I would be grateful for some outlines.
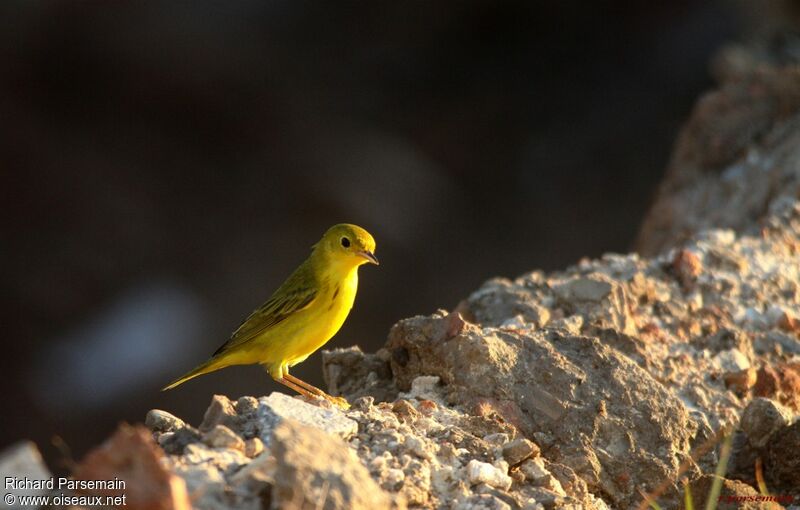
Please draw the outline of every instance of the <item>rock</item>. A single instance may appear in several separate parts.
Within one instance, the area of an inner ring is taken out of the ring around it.
[[[397,490],[403,483],[405,479],[405,473],[401,469],[395,468],[391,468],[386,471],[386,478],[385,482],[388,486],[394,488],[391,490]]]
[[[187,447],[184,453],[179,460],[182,464],[189,466],[197,466],[210,467],[216,470],[223,478],[238,470],[242,466],[247,464],[248,460],[241,451],[230,449],[216,449],[203,443],[195,443]]]
[[[625,356],[591,338],[569,336],[557,330],[518,332],[469,328],[447,341],[441,337],[448,317],[438,314],[431,317],[418,317],[402,321],[392,328],[387,345],[388,350],[405,350],[403,364],[394,359],[391,366],[399,388],[407,388],[419,374],[436,375],[444,382],[448,401],[466,404],[476,399],[498,402],[492,409],[501,411],[506,420],[519,426],[526,436],[541,432],[554,437],[562,454],[557,460],[572,467],[592,487],[601,487],[608,496],[621,505],[636,499],[635,484],[655,484],[674,475],[681,460],[688,454],[690,441],[697,427],[680,401]],[[586,448],[586,443],[602,445],[602,449]]]
[[[408,400],[402,399],[398,399],[392,406],[392,411],[396,414],[402,419],[407,420],[413,420],[417,418],[420,414],[410,403]]]
[[[728,462],[728,469],[726,475],[729,479],[738,480],[745,482],[753,487],[757,487],[757,481],[755,477],[755,467],[757,460],[764,452],[751,445],[745,433],[741,429],[734,432],[732,440],[732,446],[731,455]],[[716,467],[717,460],[715,454],[714,462],[709,464],[708,472]]]
[[[728,371],[742,370],[750,366],[749,360],[754,357],[752,342],[749,334],[742,330],[732,326],[722,328],[714,334],[700,340],[695,344],[699,347],[707,348],[717,354],[721,368]]]
[[[264,443],[258,438],[257,437],[246,440],[244,444],[244,452],[246,456],[250,458],[254,458],[261,454],[264,450]]]
[[[800,484],[800,421],[796,421],[792,424],[778,430],[769,437],[765,450],[764,463],[764,472],[767,484],[776,492],[780,491],[795,494]]]
[[[524,475],[525,479],[534,482],[540,480],[550,475],[549,471],[545,468],[543,459],[539,458],[540,459],[531,459],[527,460],[521,464],[520,469],[521,473]]]
[[[125,507],[171,510],[188,510],[192,507],[184,481],[165,467],[163,453],[155,443],[150,432],[144,427],[121,424],[113,435],[101,445],[90,451],[73,472],[73,479],[86,481],[120,479],[125,481],[125,487],[107,489],[103,492],[104,496],[125,497]]]
[[[525,460],[532,457],[538,456],[540,452],[539,446],[524,437],[520,437],[504,445],[502,449],[503,458],[512,466],[518,465]]]
[[[547,510],[551,510],[563,508],[571,508],[569,502],[559,494],[541,487],[524,487],[521,492],[527,497],[534,500],[543,508]],[[591,504],[587,505],[588,508],[608,508],[602,505],[602,501],[600,499],[601,505]]]
[[[258,405],[258,401],[256,398],[249,396],[241,396],[237,401],[235,408],[238,415],[244,415],[246,416],[256,412]]]
[[[504,327],[525,327],[528,323],[535,328],[542,328],[549,322],[551,315],[550,310],[537,301],[535,294],[527,287],[505,279],[498,278],[486,282],[480,289],[473,293],[463,305],[465,312],[472,317],[473,321],[482,325],[502,326],[511,319],[515,320],[515,324],[508,324]],[[450,336],[456,336],[454,331]]]
[[[245,442],[229,428],[223,425],[216,425],[215,427],[203,434],[203,442],[209,446],[215,448],[226,448],[245,452]]]
[[[335,435],[344,439],[348,439],[356,433],[358,429],[357,423],[348,417],[338,408],[325,409],[305,402],[297,398],[290,397],[282,393],[274,392],[267,397],[260,398],[258,408],[256,412],[259,424],[260,438],[264,444],[269,446],[273,430],[282,420],[291,419],[308,426],[316,428],[327,434]]]
[[[751,510],[779,510],[784,507],[777,503],[769,496],[762,496],[752,487],[739,481],[724,479],[718,501],[718,508],[733,508]],[[705,507],[715,475],[704,475],[690,483],[694,508],[701,508]],[[685,510],[683,495],[681,491],[680,504],[680,509]]]
[[[380,402],[386,402],[396,400],[398,392],[392,379],[388,361],[389,353],[380,351],[375,354],[364,354],[358,346],[322,351],[323,376],[331,394],[335,395],[346,394],[352,401],[364,396],[369,396]]]
[[[780,388],[780,380],[776,371],[770,365],[766,365],[757,370],[757,379],[753,389],[755,396],[770,398],[776,395]]]
[[[758,354],[780,354],[784,352],[791,355],[800,355],[800,336],[789,334],[783,331],[777,331],[774,329],[764,332],[760,332],[755,335],[754,347],[758,347]]]
[[[237,491],[227,483],[234,480],[240,481],[237,475],[248,467],[249,459],[237,450],[212,448],[202,443],[194,443],[186,447],[183,455],[178,458],[172,458],[171,469],[183,479],[195,506],[199,508],[224,509],[230,506],[250,510],[258,509],[265,495],[264,491],[248,490],[241,490],[245,484],[237,484]]]
[[[248,396],[242,397],[234,403],[225,396],[221,395],[214,395],[210,404],[205,413],[199,429],[201,433],[207,433],[220,425],[227,428],[244,440],[260,436],[262,425],[258,418],[257,413],[259,405],[257,399]]]
[[[440,378],[436,376],[427,376],[423,375],[413,379],[411,383],[411,389],[406,393],[401,394],[407,398],[420,399],[427,399],[431,401],[435,401],[438,400],[439,394],[438,387],[440,383]]]
[[[613,291],[613,283],[604,278],[599,278],[579,277],[557,285],[553,289],[556,295],[563,301],[569,302],[576,301],[587,301],[598,302],[602,300]]]
[[[761,227],[760,221],[784,198],[796,198],[800,183],[800,175],[795,171],[799,145],[795,117],[800,107],[800,71],[794,66],[759,65],[758,70],[725,83],[717,90],[703,96],[697,103],[691,117],[680,134],[665,179],[660,185],[657,197],[643,222],[636,246],[640,253],[654,255],[679,243],[691,235],[713,227],[732,229],[739,233],[756,234]]]
[[[249,493],[255,494],[259,494],[265,506],[269,506],[271,488],[275,481],[274,477],[277,464],[274,456],[267,454],[262,454],[252,458],[252,460],[234,473],[229,479],[230,485],[239,491],[243,489]],[[256,437],[251,440],[260,441]]]
[[[720,368],[720,370],[728,373],[745,371],[750,367],[750,363],[747,357],[737,349],[732,349],[719,352],[714,360]]]
[[[455,504],[454,510],[512,510],[512,506],[496,496],[491,494],[477,494]]]
[[[224,395],[214,395],[210,404],[206,411],[202,422],[199,428],[201,432],[206,432],[218,425],[224,425],[230,427],[235,423],[237,416],[236,408],[232,402]]]
[[[552,462],[548,464],[547,468],[551,475],[558,481],[564,492],[568,494],[571,498],[585,502],[586,507],[591,508],[608,508],[602,500],[589,493],[587,485],[584,480],[577,476],[574,470],[562,464]]]
[[[584,320],[582,316],[578,315],[573,315],[571,316],[551,321],[549,325],[550,328],[563,330],[567,333],[576,336],[580,334],[584,324]]]
[[[177,417],[165,411],[157,409],[153,409],[148,412],[145,419],[145,426],[153,432],[173,432],[184,427],[185,425],[184,421]]]
[[[163,433],[158,438],[158,444],[163,448],[166,453],[177,455],[182,454],[187,445],[201,441],[201,433],[196,429],[189,426],[185,426],[176,431]]]
[[[272,508],[295,508],[302,509],[349,510],[385,508],[404,508],[402,501],[395,501],[375,483],[354,452],[340,439],[317,428],[303,425],[292,419],[283,419],[274,427],[272,448],[276,459],[275,484],[272,490]]]
[[[763,448],[774,433],[788,425],[791,419],[791,412],[775,401],[764,398],[755,398],[748,405],[742,414],[740,426],[745,433],[751,445],[757,448]]]
[[[768,364],[763,366],[758,370],[756,383],[753,389],[754,395],[775,399],[784,405],[796,411],[800,410],[800,366],[796,363],[788,363],[780,362],[773,365]]]
[[[797,317],[794,312],[784,309],[779,309],[779,313],[775,322],[779,328],[785,331],[795,333],[800,332],[800,318]]]
[[[244,439],[247,439],[258,436],[261,432],[260,424],[257,418],[258,400],[252,397],[246,396],[242,397],[235,403],[222,395],[214,395],[210,404],[206,411],[202,422],[199,428],[200,432],[208,432],[218,425],[225,426]]]
[[[26,488],[14,489],[7,486],[8,481],[15,479],[38,481],[49,480],[52,476],[44,462],[38,449],[33,442],[23,441],[15,444],[0,452],[0,477],[4,484],[4,495],[9,494],[16,498],[23,496],[28,496],[32,497],[46,495],[49,491],[46,487],[25,489]],[[9,506],[13,505],[17,508],[37,508],[37,506],[21,506],[17,498],[12,505],[8,505],[9,499],[4,502]]]
[[[755,385],[757,380],[757,371],[752,367],[742,370],[723,374],[724,384],[738,395],[743,395]]]
[[[466,467],[468,480],[470,484],[486,483],[488,485],[505,490],[509,489],[512,483],[511,478],[504,472],[491,464],[472,459]]]
[[[500,485],[507,483],[509,464],[501,458],[502,445],[507,443],[513,428],[495,416],[480,417],[470,415],[446,405],[430,405],[431,400],[407,400],[410,405],[416,405],[421,414],[411,421],[393,411],[394,405],[365,403],[349,414],[359,423],[359,432],[351,441],[368,467],[372,475],[384,489],[400,493],[406,497],[408,504],[432,508],[447,507],[453,501],[463,501],[489,490],[498,491],[490,493],[515,508],[520,507],[524,502],[519,495],[512,495],[481,481],[470,483],[467,467],[473,459],[489,466],[492,472],[506,473]],[[444,403],[443,388],[436,378],[415,378],[412,384],[431,398]],[[424,407],[428,410],[424,413],[419,410]]]
[[[582,316],[587,323],[598,328],[610,328],[625,334],[632,335],[638,334],[638,330],[630,314],[631,305],[625,287],[603,273],[593,273],[588,275],[571,278],[565,281],[557,282],[552,285],[553,292],[567,310]]]
[[[672,267],[681,283],[685,288],[694,283],[703,270],[702,263],[698,255],[691,251],[686,249],[681,249],[676,251],[672,263]]]
[[[534,486],[543,488],[561,497],[567,496],[560,482],[545,466],[544,458],[538,457],[537,458],[526,460],[520,466],[520,471],[526,480]]]

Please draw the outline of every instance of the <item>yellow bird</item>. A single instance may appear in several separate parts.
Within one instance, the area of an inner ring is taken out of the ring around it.
[[[376,245],[372,236],[363,228],[350,224],[339,224],[330,228],[312,248],[312,253],[288,278],[263,305],[252,313],[209,360],[167,385],[163,390],[171,389],[192,378],[233,365],[262,364],[274,380],[308,397],[322,397],[341,407],[349,407],[345,399],[331,396],[319,389],[289,374],[289,368],[303,361],[336,334],[343,324],[353,306],[358,284],[358,267],[366,263],[379,264],[374,254]]]

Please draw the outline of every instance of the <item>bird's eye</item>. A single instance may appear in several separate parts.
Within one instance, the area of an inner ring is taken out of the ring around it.
[[[341,240],[341,245],[346,248],[350,246],[350,241],[347,237],[343,237]]]

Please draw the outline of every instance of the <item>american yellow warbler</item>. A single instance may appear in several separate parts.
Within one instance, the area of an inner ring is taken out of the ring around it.
[[[340,406],[348,406],[344,399],[328,395],[321,390],[289,374],[289,368],[301,362],[327,342],[340,329],[352,307],[357,290],[359,266],[366,263],[379,264],[374,254],[375,240],[366,230],[352,224],[339,224],[330,228],[312,248],[312,253],[289,277],[262,306],[253,312],[209,360],[166,386],[164,390],[170,389],[194,377],[233,365],[258,363],[263,365],[274,380],[308,397],[322,397]]]

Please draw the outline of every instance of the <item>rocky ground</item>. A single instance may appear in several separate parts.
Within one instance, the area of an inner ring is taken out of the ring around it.
[[[356,347],[323,353],[325,376],[332,393],[344,395],[353,405],[347,412],[279,393],[260,398],[215,396],[201,424],[190,425],[165,411],[151,410],[142,426],[124,426],[74,468],[75,479],[120,478],[127,480],[127,508],[278,509],[441,508],[466,509],[637,508],[646,494],[662,487],[659,503],[666,509],[680,506],[682,476],[690,482],[697,505],[705,500],[719,456],[719,430],[734,430],[732,453],[722,498],[757,496],[756,465],[760,463],[767,488],[787,506],[800,499],[800,374],[800,88],[795,52],[733,47],[725,50],[714,65],[722,85],[701,100],[680,136],[666,180],[639,237],[640,254],[610,254],[552,273],[533,271],[513,279],[497,278],[486,282],[455,309],[402,320],[391,329],[384,349],[365,354]],[[0,459],[2,473],[45,472],[34,446],[20,445]],[[779,503],[738,500],[736,508],[780,508]]]

